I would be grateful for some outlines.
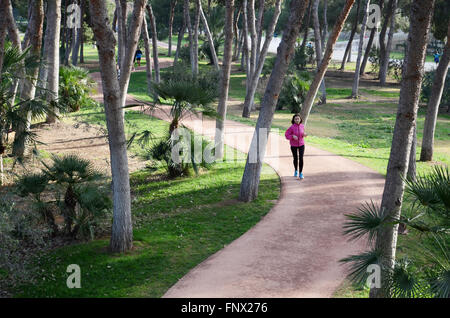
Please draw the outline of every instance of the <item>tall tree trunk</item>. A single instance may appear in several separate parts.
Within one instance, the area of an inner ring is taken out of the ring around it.
[[[5,7],[5,11],[6,15],[4,21],[6,22],[7,26],[8,37],[12,43],[12,46],[16,47],[19,53],[22,53],[22,51],[19,32],[13,15],[13,10],[12,5],[10,0],[4,0]],[[14,81],[10,89],[11,96],[10,103],[14,104],[16,97],[17,92],[19,83],[19,79],[21,79],[24,77],[24,73],[23,62],[21,67],[19,68],[19,72],[18,76],[19,78]]]
[[[0,21],[0,79],[1,77],[3,64],[5,43],[7,32],[7,22],[6,18],[2,18]],[[0,16],[5,17],[6,17],[7,13],[6,14],[7,7],[6,0],[0,0]]]
[[[58,101],[59,76],[59,67],[60,63],[59,54],[60,27],[61,23],[61,0],[48,0],[47,29],[50,31],[46,34],[45,43],[47,55],[46,57],[48,70],[47,83],[47,88],[50,93],[47,98],[47,102]],[[57,121],[56,116],[49,115],[47,118],[47,123],[53,123]],[[53,110],[57,113],[57,109]]]
[[[360,66],[364,41],[365,34],[366,24],[368,17],[368,8],[370,1],[371,0],[366,0],[365,4],[363,8],[364,15],[360,33],[360,38],[358,48],[358,53],[355,70],[354,80],[352,89],[352,93],[351,97],[354,98],[358,98],[359,85],[360,77],[359,70],[360,72]]]
[[[372,28],[371,31],[370,35],[365,51],[363,59],[361,65],[360,70],[360,74],[361,76],[365,74],[365,70],[368,59],[372,46],[376,31],[376,28]]]
[[[194,31],[193,29],[193,34],[194,46],[193,44],[194,50],[193,48],[194,56],[194,76],[197,76],[199,72],[198,63],[198,50],[199,46],[198,41],[199,30],[200,12],[200,8],[199,1],[196,1],[197,3],[195,7],[194,26],[193,24]]]
[[[84,58],[84,19],[85,7],[86,5],[85,0],[81,0],[81,19],[80,38],[80,63],[85,63]]]
[[[32,4],[32,15],[29,24],[30,43],[31,47],[30,54],[40,57],[42,44],[44,12],[43,9],[43,0],[34,0]],[[26,138],[23,136],[29,131],[31,122],[31,112],[23,113],[23,115],[26,119],[26,123],[17,125],[13,149],[13,155],[20,157],[24,155],[26,150]],[[36,90],[36,83],[39,72],[39,66],[33,68],[31,72],[29,73],[30,77],[24,79],[21,94],[21,100],[30,100],[34,99]]]
[[[250,80],[250,84],[247,92],[244,104],[243,117],[249,118],[252,109],[254,104],[254,97],[258,86],[259,80],[264,64],[267,54],[270,43],[273,38],[274,32],[279,16],[281,12],[281,0],[277,0],[275,4],[275,9],[273,17],[270,25],[267,32],[264,44],[262,50],[259,55],[259,57],[255,71]]]
[[[248,0],[247,10],[247,14],[248,30],[250,34],[251,44],[251,49],[250,47],[251,52],[249,52],[250,62],[250,72],[247,72],[249,79],[248,84],[250,84],[250,80],[255,72],[257,51],[257,38],[255,20],[255,0]]]
[[[321,43],[322,43],[319,24],[318,10],[319,4],[319,0],[314,0],[313,5],[312,11],[314,31],[315,43],[316,62],[317,66],[315,67],[318,69],[320,65],[322,58],[322,50]],[[320,104],[325,104],[326,102],[326,94],[325,81],[323,77],[321,84],[320,85],[320,90],[322,91],[322,95],[321,99]]]
[[[242,31],[240,34],[239,32],[238,23],[239,25],[239,20],[242,8],[240,7],[236,15],[236,19],[235,19],[233,28],[234,30],[234,45],[232,61],[235,61],[239,59],[239,47],[241,43],[242,35]]]
[[[361,0],[357,0],[356,13],[356,14],[352,30],[350,36],[343,58],[341,65],[340,70],[344,70],[347,59],[347,58],[349,55],[351,56],[352,43],[354,36],[356,32],[359,19],[359,12],[360,4]]]
[[[270,77],[266,88],[252,141],[247,158],[246,164],[241,184],[239,201],[250,202],[256,198],[258,194],[259,183],[262,164],[264,159],[268,136],[279,95],[288,67],[294,52],[296,42],[302,22],[304,14],[308,6],[308,0],[293,0],[290,5],[289,18],[284,31],[282,40],[279,46],[273,70]]]
[[[121,101],[121,107],[125,106],[126,98],[130,79],[133,62],[138,43],[139,38],[141,33],[141,29],[143,18],[145,14],[145,7],[147,3],[147,0],[135,0],[133,10],[126,46],[125,55],[122,62],[122,66],[120,70],[120,78],[119,85],[120,83]]]
[[[154,16],[151,4],[147,4],[147,11],[149,15],[151,32],[152,32],[152,39],[153,57],[154,61],[155,79],[156,83],[160,83],[160,70],[159,63],[158,50],[158,46],[157,33],[155,16]]]
[[[174,59],[174,66],[176,66],[178,61],[179,55],[179,54],[181,47],[182,39],[183,39],[186,27],[184,20],[183,19],[183,24],[180,29],[178,35],[177,46]]]
[[[312,82],[308,91],[304,102],[302,106],[300,115],[303,120],[303,124],[306,126],[308,117],[319,88],[319,86],[325,74],[331,59],[333,53],[334,47],[344,26],[346,20],[353,5],[356,0],[347,0],[335,24],[328,40],[327,44],[322,61]]]
[[[417,113],[427,43],[434,6],[434,0],[426,1],[414,0],[411,5],[410,26],[407,44],[408,48],[405,57],[406,63],[403,69],[399,103],[393,137],[390,156],[387,169],[386,180],[381,205],[381,209],[386,217],[398,220],[400,218],[402,202],[405,184],[404,180],[407,170]],[[381,273],[381,288],[371,288],[370,297],[390,297],[389,292],[386,288],[390,272],[394,266],[396,250],[398,225],[392,225],[381,228],[378,232],[375,247],[380,256],[379,262],[382,268]]]
[[[169,28],[168,47],[168,56],[170,57],[172,54],[172,42],[173,24],[174,18],[175,8],[177,4],[177,0],[173,0],[175,1],[171,1],[170,13],[169,22]]]
[[[392,46],[392,42],[395,29],[395,13],[397,6],[397,0],[394,0],[392,4],[392,10],[390,22],[390,27],[388,35],[388,39],[384,56],[384,62],[381,64],[380,62],[380,83],[383,87],[386,83],[386,79],[388,71],[389,61],[390,54]],[[381,70],[381,67],[383,67],[383,70]]]
[[[153,81],[152,74],[152,65],[151,58],[150,41],[148,32],[148,28],[145,15],[143,17],[143,23],[141,32],[142,36],[144,39],[145,52],[146,60],[146,66],[147,88],[147,92],[149,96],[152,94],[151,83],[152,79]]]
[[[99,55],[100,68],[104,98],[104,103],[109,140],[109,144],[111,164],[113,196],[113,221],[110,245],[111,251],[122,253],[131,249],[133,245],[133,237],[131,213],[131,202],[126,141],[124,126],[123,113],[120,109],[121,107],[121,98],[119,82],[117,78],[116,65],[114,56],[116,40],[114,34],[110,28],[107,16],[106,1],[98,0],[91,0],[89,2],[94,34],[96,38]]]
[[[120,74],[122,74],[123,61],[124,59],[126,48],[126,37],[127,27],[126,22],[127,10],[126,1],[124,4],[122,0],[115,0],[117,15],[117,19],[118,31],[117,29],[118,46],[117,63],[120,69]]]
[[[243,51],[243,55],[241,63],[241,69],[245,69],[247,77],[247,84],[250,77],[249,75],[250,67],[249,47],[248,34],[248,25],[247,4],[248,4],[247,0],[243,0],[242,2],[243,22],[243,32],[244,42]],[[245,86],[248,87],[248,85]]]
[[[416,126],[414,126],[413,132],[413,136],[411,144],[411,148],[407,173],[407,177],[412,180],[416,181],[416,155],[417,141],[417,137]]]
[[[225,34],[224,53],[220,83],[219,104],[218,102],[216,125],[215,146],[215,158],[222,159],[224,154],[224,124],[226,119],[227,105],[231,67],[233,36],[234,3],[234,0],[228,0],[226,3],[226,9],[225,26],[224,30]]]
[[[208,23],[203,11],[201,3],[201,0],[197,0],[197,5],[199,9],[200,17],[201,17],[205,32],[207,36],[208,41],[211,53],[213,59],[213,63],[217,71],[221,70],[220,69],[218,60],[214,45],[214,42],[209,28]]]
[[[379,36],[380,55],[379,58],[380,63],[379,70],[379,75],[380,81],[381,83],[381,78],[386,78],[387,66],[385,68],[384,64],[386,60],[386,46],[385,39],[387,28],[389,24],[390,19],[393,15],[392,9],[394,0],[389,0],[386,9],[384,21]]]
[[[328,36],[328,32],[327,13],[327,0],[324,0],[324,8],[323,15],[324,13],[323,20],[323,33],[321,36],[321,45],[322,51],[325,47],[325,42]]]
[[[312,7],[312,2],[310,2],[309,5],[308,9],[308,13],[306,21],[306,24],[304,24],[304,31],[303,40],[301,46],[301,51],[303,51],[304,53],[305,50],[308,34],[310,22]]]
[[[430,98],[428,102],[424,126],[422,144],[420,159],[422,161],[431,161],[433,154],[434,135],[436,124],[439,107],[442,95],[450,61],[450,23],[448,24],[447,41],[445,47],[434,77]]]
[[[265,1],[263,0],[259,0],[258,11],[258,16],[256,24],[257,39],[256,52],[256,61],[258,61],[261,50],[262,37],[263,31],[263,27],[264,9]]]
[[[241,32],[243,31],[239,32],[239,39],[236,58],[235,60],[238,61],[240,58],[242,51],[244,40],[243,32]]]
[[[190,56],[191,68],[192,74],[195,74],[195,64],[194,59],[195,55],[194,50],[194,45],[193,32],[191,23],[190,18],[189,4],[190,0],[185,0],[184,3],[184,17],[188,30],[189,40]]]
[[[79,54],[81,42],[82,35],[81,34],[82,29],[81,28],[74,28],[74,42],[72,54],[72,64],[76,66],[78,63]],[[82,19],[82,14],[81,17]]]

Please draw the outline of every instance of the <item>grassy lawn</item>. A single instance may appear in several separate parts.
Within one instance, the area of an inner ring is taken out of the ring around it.
[[[279,197],[280,183],[278,175],[269,167],[265,165],[263,169],[258,199],[251,203],[242,203],[237,201],[245,160],[245,154],[236,152],[238,160],[216,163],[211,170],[201,170],[199,176],[169,180],[164,177],[162,168],[154,172],[143,170],[131,174],[132,205],[134,249],[123,255],[112,255],[107,252],[108,238],[62,247],[37,260],[34,269],[37,280],[33,285],[18,286],[15,295],[19,297],[160,297],[175,283],[196,265],[240,236],[257,223],[271,208]],[[163,136],[168,129],[168,123],[133,111],[127,111],[126,116],[127,134],[150,128],[156,138]],[[105,126],[102,108],[89,108],[69,116],[68,120]],[[69,264],[79,264],[82,274],[81,289],[67,289],[66,284],[67,274],[66,269]],[[136,144],[130,149],[135,154],[144,155],[146,151]]]
[[[395,59],[404,59],[404,52],[391,52],[390,54],[390,58]],[[426,62],[434,62],[434,57],[433,55],[428,53],[426,56]]]

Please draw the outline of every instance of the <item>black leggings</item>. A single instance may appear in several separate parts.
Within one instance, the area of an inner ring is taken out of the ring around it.
[[[303,146],[297,147],[291,146],[291,150],[293,155],[293,163],[296,171],[299,171],[301,174],[303,167],[303,158],[305,147],[305,145],[301,145]]]

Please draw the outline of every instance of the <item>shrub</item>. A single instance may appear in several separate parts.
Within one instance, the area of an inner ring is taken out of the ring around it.
[[[298,72],[286,77],[283,83],[282,90],[281,90],[277,105],[277,110],[282,110],[286,106],[292,113],[296,113],[300,112],[302,103],[303,103],[309,88],[311,82],[311,78],[308,72]]]
[[[430,71],[432,72],[427,72],[424,77],[422,84],[421,95],[421,101],[424,102],[428,103],[429,100],[431,96],[432,87],[436,71]],[[447,73],[440,103],[440,107],[450,106],[450,73]]]
[[[60,68],[59,81],[59,103],[63,105],[69,112],[77,112],[83,105],[86,106],[97,104],[89,95],[95,83],[89,76],[89,72],[82,68],[73,66],[67,67],[63,66]]]
[[[60,158],[56,156],[53,157],[53,162],[51,166],[44,164],[45,168],[41,173],[23,175],[17,182],[17,191],[20,196],[24,197],[28,196],[32,197],[34,210],[38,211],[41,218],[53,230],[53,235],[62,234],[55,222],[57,212],[64,218],[64,233],[74,238],[84,239],[89,238],[93,239],[95,235],[104,231],[102,222],[112,205],[106,190],[95,182],[100,180],[104,177],[94,169],[89,161],[73,155],[67,155]],[[55,200],[43,199],[43,192],[47,190],[55,193]]]
[[[157,165],[162,163],[167,172],[169,177],[173,178],[181,176],[187,176],[191,175],[191,168],[195,173],[197,175],[199,171],[199,167],[206,169],[210,169],[212,163],[206,161],[203,155],[204,151],[210,143],[199,136],[194,135],[192,131],[189,131],[191,140],[187,141],[181,135],[177,141],[172,140],[169,135],[152,145],[148,151],[146,159],[155,161],[152,168],[156,168]],[[175,145],[180,150],[179,152],[180,158],[184,158],[181,164],[175,163],[172,158],[172,150]],[[195,144],[201,144],[201,149],[197,149],[198,153],[196,158],[195,148]],[[186,153],[186,151],[190,151],[190,153]],[[185,142],[190,142],[190,145]]]

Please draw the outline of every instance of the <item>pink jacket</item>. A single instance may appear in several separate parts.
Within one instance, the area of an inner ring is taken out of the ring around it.
[[[295,147],[299,147],[305,144],[304,141],[304,126],[305,125],[301,124],[298,125],[294,123],[286,130],[285,135],[286,139],[290,140],[290,145]],[[293,135],[296,135],[298,138],[298,140],[293,139]]]

